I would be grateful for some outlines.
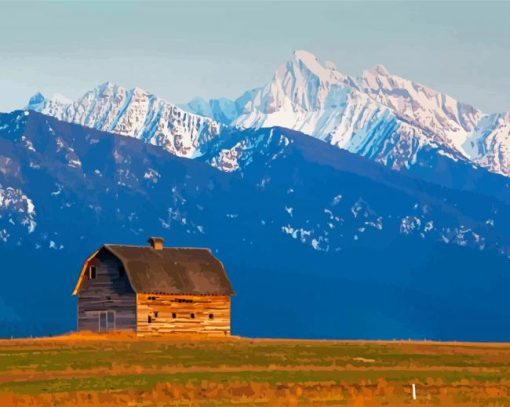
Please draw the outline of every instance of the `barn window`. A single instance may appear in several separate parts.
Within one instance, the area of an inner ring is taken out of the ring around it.
[[[149,314],[148,317],[148,323],[152,323],[152,318]]]
[[[195,313],[191,313],[190,317],[192,318],[190,319],[194,319],[195,317]]]
[[[91,265],[90,267],[89,265],[89,279],[95,279],[96,277],[96,266]]]
[[[209,314],[209,319],[214,319],[214,314],[210,313],[212,314]]]
[[[154,311],[154,317],[157,318],[159,313],[158,311]]]
[[[175,319],[176,317],[176,313],[172,313],[172,318]]]

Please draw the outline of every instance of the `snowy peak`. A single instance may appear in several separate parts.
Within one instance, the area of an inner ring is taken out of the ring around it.
[[[247,105],[253,98],[259,89],[257,88],[244,92],[241,96],[234,100],[226,98],[214,98],[209,100],[199,97],[195,97],[189,102],[180,106],[183,110],[202,116],[208,117],[219,123],[226,125],[230,125],[241,115],[242,115]]]
[[[479,154],[471,140],[479,122],[485,116],[482,112],[467,104],[461,103],[450,96],[439,92],[421,84],[390,74],[382,65],[369,70],[365,71],[359,82],[360,89],[378,103],[389,108],[401,119],[426,132],[431,142],[439,146],[446,146],[455,150],[465,158],[470,160],[476,158]]]
[[[473,130],[476,121],[480,118],[481,112],[468,104],[460,103],[450,96],[439,92],[426,86],[392,74],[381,64],[371,69],[364,71],[359,83],[361,89],[378,102],[393,109],[404,117],[424,123],[427,115],[419,115],[424,111],[430,112],[429,116],[439,113],[445,117],[446,121],[452,120],[469,131]],[[462,117],[469,115],[478,117]]]
[[[40,92],[38,92],[30,98],[28,104],[26,108],[32,110],[36,107],[44,104],[50,102],[54,104],[59,104],[63,106],[71,105],[72,100],[63,95],[57,93],[53,94],[51,98],[47,98]]]
[[[308,51],[304,50],[296,50],[292,53],[295,59],[304,62],[302,63],[306,63],[308,62],[312,64],[318,64],[318,58],[312,53]]]
[[[49,115],[57,117],[63,115],[65,111],[73,101],[64,96],[58,93],[54,94],[51,98],[47,98],[40,92],[31,97],[25,109],[37,111],[44,111]]]
[[[214,118],[214,114],[209,101],[201,97],[196,97],[187,103],[180,106],[185,110],[187,110],[193,113],[212,118]],[[213,99],[212,98],[211,103]]]
[[[311,73],[315,75],[321,82],[338,82],[343,80],[347,77],[337,71],[336,66],[333,62],[329,61],[322,62],[313,54],[307,51],[302,50],[294,51],[294,60],[289,62],[286,66],[297,71],[302,71],[304,67]],[[297,65],[297,68],[294,66]]]
[[[173,154],[191,158],[204,155],[211,141],[220,135],[227,127],[259,129],[278,126],[298,131],[338,147],[374,160],[396,170],[422,164],[419,161],[420,152],[426,149],[455,160],[466,161],[510,177],[510,114],[485,114],[471,105],[459,102],[450,96],[426,86],[391,73],[385,66],[379,65],[364,71],[360,77],[349,76],[338,71],[334,63],[324,62],[308,51],[296,50],[287,61],[279,66],[268,83],[261,87],[246,92],[236,99],[219,98],[208,100],[197,98],[182,107],[174,105],[140,88],[127,89],[112,82],[105,82],[72,102],[56,95],[49,99],[40,94],[33,95],[27,108],[71,122],[106,131],[141,139],[149,143],[161,146]]]
[[[117,84],[111,81],[106,81],[98,86],[97,89],[99,89],[102,91],[104,91],[110,89],[110,90],[113,89],[117,88],[119,86]]]
[[[331,87],[341,87],[350,82],[350,78],[337,71],[331,63],[324,65],[311,53],[304,51],[296,51],[291,59],[278,67],[271,81],[264,87],[259,89],[251,100],[247,102],[241,112],[246,113],[257,111],[267,114],[272,114],[280,111],[295,112],[295,113],[321,110],[328,107],[329,102],[337,102],[327,98]]]
[[[347,76],[337,71],[336,66],[332,61],[321,62],[314,54],[303,50],[294,51],[293,59],[289,60],[286,64],[282,64],[278,69],[275,75],[275,79],[280,78],[286,78],[293,77],[297,85],[308,86],[308,81],[313,80],[320,84],[327,86],[331,83],[341,83],[347,80]]]
[[[42,94],[35,95],[29,102],[28,109],[33,110],[56,117],[61,120],[140,139],[152,144],[161,146],[173,154],[185,157],[195,157],[203,154],[202,149],[203,145],[220,134],[223,126],[214,120],[188,112],[138,87],[127,89],[112,82],[106,82],[87,92],[80,98],[71,103],[59,98],[46,99]]]
[[[383,76],[390,76],[390,74],[386,67],[384,65],[380,64],[377,65],[365,71],[364,72],[364,77],[366,73],[366,75]]]
[[[200,97],[196,97],[186,104],[182,105],[182,109],[192,112],[199,115],[211,118],[220,123],[227,125],[231,123],[239,114],[238,107],[235,101],[225,98],[212,99],[208,101]]]
[[[329,80],[330,73],[333,69],[323,66],[317,57],[311,53],[307,51],[302,50],[294,51],[294,59],[297,64],[301,65],[299,68],[305,67],[312,73],[324,81]],[[295,61],[291,61],[291,63]]]
[[[30,98],[28,103],[27,105],[27,109],[34,110],[36,109],[45,103],[46,99],[42,93],[38,92]]]
[[[467,160],[501,174],[510,175],[510,146],[506,150],[506,124],[509,120],[502,118],[503,124],[493,121],[492,127],[487,125],[489,116],[470,105],[459,102],[450,96],[393,74],[383,64],[364,71],[359,79],[338,72],[334,64],[322,62],[310,52],[300,50],[295,52],[290,60],[279,67],[270,82],[264,87],[259,89],[240,111],[240,116],[233,122],[237,127],[250,128],[280,126],[303,132],[355,153],[365,156],[397,169],[414,165],[420,150],[425,147],[434,149],[456,160]]]

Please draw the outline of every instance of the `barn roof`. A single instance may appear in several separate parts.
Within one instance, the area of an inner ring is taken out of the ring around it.
[[[107,250],[120,260],[123,265],[133,290],[138,293],[182,294],[203,295],[234,295],[233,290],[222,263],[213,255],[209,249],[195,248],[165,248],[157,250],[149,246],[134,246],[105,244],[99,250]],[[74,293],[79,290],[79,282]]]

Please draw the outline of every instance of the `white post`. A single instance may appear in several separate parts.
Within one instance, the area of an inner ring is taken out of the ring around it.
[[[412,394],[413,400],[416,400],[416,384],[413,383],[412,386]]]

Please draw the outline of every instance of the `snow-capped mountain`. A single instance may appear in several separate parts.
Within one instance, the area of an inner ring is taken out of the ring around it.
[[[224,262],[238,295],[234,300],[233,325],[237,334],[255,336],[392,338],[397,337],[424,337],[440,339],[504,339],[510,332],[505,295],[509,284],[508,261],[510,254],[510,204],[479,193],[446,188],[411,177],[298,132],[280,128],[232,130],[210,141],[206,154],[193,160],[181,158],[137,139],[99,131],[26,110],[0,115],[0,252],[4,283],[0,287],[0,336],[58,333],[73,329],[75,321],[73,298],[69,295],[82,262],[99,245],[106,242],[141,244],[150,235],[165,236],[169,246],[208,246]],[[480,171],[485,175],[483,185],[505,178],[450,159],[441,163],[442,167],[465,165],[466,179],[476,180]],[[15,320],[2,321],[3,304],[19,317]],[[278,316],[268,326],[267,312]],[[23,287],[23,296],[11,287]],[[227,171],[235,163],[238,171]]]
[[[376,102],[368,95],[358,90],[355,80],[336,71],[331,63],[321,66],[312,54],[297,51],[292,60],[279,67],[271,82],[257,92],[251,100],[246,103],[240,116],[234,121],[234,125],[243,128],[254,128],[278,126],[289,128],[308,134],[338,147],[367,157],[383,163],[397,170],[413,162],[418,148],[426,143],[427,138],[423,131],[400,120],[392,110]]]
[[[244,93],[234,101],[227,98],[221,98],[206,100],[200,97],[196,97],[186,104],[180,105],[182,109],[204,116],[211,118],[218,122],[226,125],[230,125],[242,114],[244,107],[253,97],[257,93],[258,89],[252,89]]]
[[[84,96],[73,102],[59,96],[46,99],[40,92],[30,99],[27,109],[36,111],[53,116],[61,120],[140,139],[151,144],[161,146],[175,155],[186,157],[195,157],[201,155],[201,146],[221,133],[222,125],[212,119],[185,111],[180,108],[157,97],[139,88],[129,89],[107,82],[88,92]]]
[[[379,67],[364,72],[362,78],[358,80],[361,90],[379,103],[390,108],[399,118],[415,127],[423,130],[428,137],[428,142],[438,145],[440,149],[446,147],[456,152],[463,158],[487,168],[491,171],[510,176],[510,114],[486,114],[470,105],[459,102],[448,95],[438,92],[420,84],[392,75],[384,67]]]
[[[510,176],[510,114],[486,114],[475,108],[425,86],[391,74],[381,65],[367,70],[358,78],[340,73],[332,62],[321,63],[312,53],[297,50],[291,59],[278,68],[270,82],[264,86],[246,92],[235,100],[220,98],[207,101],[199,97],[179,107],[138,88],[128,90],[108,82],[88,92],[77,101],[71,102],[60,96],[47,99],[39,93],[31,99],[26,108],[54,116],[62,120],[141,139],[152,144],[163,146],[166,150],[176,155],[193,158],[206,153],[208,143],[222,133],[227,126],[238,128],[261,128],[279,126],[299,131],[341,148],[384,164],[393,169],[408,169],[417,163],[419,152],[425,148],[455,160],[463,160],[503,175]],[[227,169],[239,167],[233,162]]]
[[[510,152],[510,114],[487,114],[431,89],[390,74],[382,65],[366,71],[359,79],[340,73],[332,62],[321,63],[310,53],[298,50],[291,60],[279,67],[269,84],[245,93],[237,99],[196,99],[180,108],[138,88],[128,90],[107,82],[73,102],[59,95],[49,98],[37,93],[30,101],[27,110],[0,115],[0,254],[4,269],[40,270],[40,264],[51,265],[52,280],[46,273],[4,273],[4,283],[0,289],[0,336],[19,328],[26,334],[37,332],[29,324],[46,322],[39,332],[48,333],[72,329],[74,320],[69,292],[82,259],[104,241],[138,244],[150,235],[167,236],[169,245],[210,247],[226,264],[238,293],[233,323],[240,335],[261,336],[391,338],[398,337],[423,337],[445,339],[507,340],[510,333],[506,296],[510,250]],[[2,326],[2,311],[11,309],[16,318]],[[265,313],[281,316],[269,327]],[[28,295],[22,297],[12,288],[23,285]],[[59,319],[66,322],[52,331],[51,324]]]
[[[243,128],[254,128],[279,126],[296,130],[315,137],[346,150],[368,157],[395,169],[407,168],[416,163],[417,154],[425,145],[455,160],[466,160],[500,174],[510,175],[510,114],[486,114],[467,104],[461,103],[449,96],[389,73],[387,69],[380,65],[365,71],[360,79],[340,73],[332,62],[321,63],[312,53],[296,50],[292,59],[280,66],[268,84],[230,103],[239,114],[230,124]],[[195,103],[182,106],[190,110],[216,119],[217,114],[215,109],[198,110]]]

